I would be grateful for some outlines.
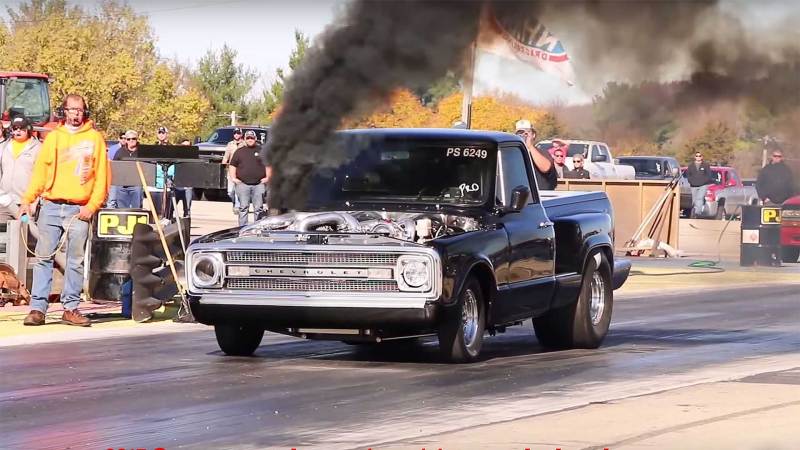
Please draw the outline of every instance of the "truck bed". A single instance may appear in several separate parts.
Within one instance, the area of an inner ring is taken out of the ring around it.
[[[605,193],[598,191],[541,191],[540,195],[543,205],[551,219],[567,214],[574,214],[580,212],[610,212],[610,203]]]

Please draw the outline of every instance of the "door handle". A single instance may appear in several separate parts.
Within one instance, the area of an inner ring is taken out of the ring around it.
[[[546,221],[544,222],[540,222],[539,227],[539,229],[542,229],[551,227],[555,224],[554,223],[550,221]]]

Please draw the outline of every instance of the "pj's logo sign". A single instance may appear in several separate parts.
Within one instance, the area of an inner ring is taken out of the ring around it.
[[[102,210],[98,213],[97,226],[97,238],[131,239],[133,234],[133,229],[137,223],[148,224],[150,215],[144,211],[126,211]]]

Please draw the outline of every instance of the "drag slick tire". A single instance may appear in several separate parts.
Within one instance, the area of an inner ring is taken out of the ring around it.
[[[535,334],[541,345],[554,349],[587,348],[591,349],[599,347],[608,332],[612,313],[613,301],[613,294],[610,265],[602,253],[598,252],[590,256],[586,265],[577,302],[565,307],[554,310],[541,317],[533,319]]]
[[[215,329],[216,338],[220,348],[226,355],[233,356],[251,356],[260,344],[265,330],[257,327],[231,324],[216,324]]]
[[[438,332],[439,347],[443,358],[449,362],[458,363],[472,362],[477,359],[481,351],[485,326],[485,305],[483,293],[480,283],[474,278],[470,277],[466,281],[460,293],[456,304],[446,308],[443,321]]]

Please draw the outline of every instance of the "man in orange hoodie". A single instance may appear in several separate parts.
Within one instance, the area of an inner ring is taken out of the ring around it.
[[[90,320],[78,311],[83,281],[83,266],[85,247],[90,228],[89,224],[94,214],[105,202],[110,183],[110,172],[103,135],[93,128],[93,122],[88,119],[86,102],[80,95],[69,94],[62,105],[65,115],[63,123],[47,135],[35,163],[31,181],[21,200],[20,215],[30,214],[30,204],[42,197],[42,203],[37,222],[40,235],[36,248],[37,259],[33,271],[31,310],[24,320],[24,325],[44,325],[52,283],[53,265],[53,256],[61,246],[66,245],[66,266],[61,299],[64,309],[61,322],[69,325],[91,326]]]

